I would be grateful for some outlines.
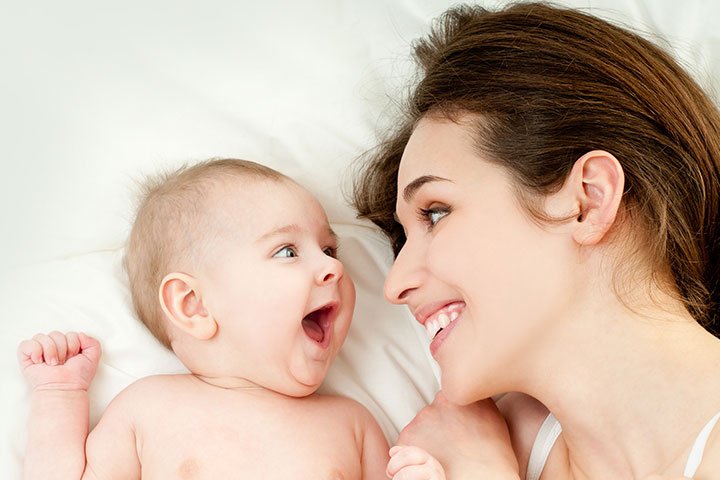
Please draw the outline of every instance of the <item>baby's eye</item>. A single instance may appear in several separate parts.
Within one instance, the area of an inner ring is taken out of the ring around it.
[[[273,258],[293,258],[298,256],[296,251],[294,247],[292,246],[287,246],[283,247],[274,254],[273,253]]]
[[[337,248],[335,247],[326,247],[323,251],[325,254],[326,255],[333,258],[337,258]]]

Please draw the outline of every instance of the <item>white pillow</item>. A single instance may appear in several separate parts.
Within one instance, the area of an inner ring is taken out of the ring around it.
[[[13,2],[4,6],[0,21],[0,44],[4,45],[0,119],[2,171],[0,178],[0,304],[3,308],[0,366],[5,387],[0,398],[0,477],[19,478],[28,400],[13,354],[19,341],[41,330],[84,330],[102,340],[105,354],[91,394],[93,423],[112,397],[135,378],[153,373],[184,371],[178,360],[154,340],[132,315],[125,278],[119,264],[133,209],[134,178],[179,163],[220,156],[246,158],[264,163],[297,179],[319,197],[341,239],[341,257],[357,285],[358,301],[354,323],[343,351],[330,373],[322,390],[349,395],[364,403],[377,417],[390,441],[437,389],[436,370],[428,355],[425,334],[403,308],[385,303],[381,286],[392,259],[388,246],[374,228],[356,220],[343,195],[349,188],[354,160],[377,142],[377,134],[392,124],[396,104],[411,74],[410,42],[428,31],[430,21],[450,5],[446,0],[299,0],[295,2],[215,0],[211,2],[123,2],[121,9],[104,2],[71,0],[63,2]],[[565,2],[648,31],[665,34],[673,48],[706,87],[716,85],[720,75],[719,6],[714,2],[571,0]]]
[[[13,355],[17,343],[39,331],[64,330],[83,331],[101,340],[104,352],[96,379],[91,388],[91,425],[95,424],[109,402],[119,391],[138,378],[159,373],[179,373],[187,371],[173,353],[162,346],[136,318],[132,309],[126,275],[121,265],[123,249],[90,253],[52,262],[41,263],[14,271],[0,286],[0,305],[4,305],[5,318],[17,320],[5,324],[2,344],[4,352],[2,366],[7,386],[0,421],[6,430],[2,452],[11,458],[4,458],[1,464],[19,468],[25,443],[25,425],[28,407],[27,393]],[[405,310],[380,301],[382,282],[388,263],[388,251],[384,241],[375,230],[364,226],[334,224],[333,228],[340,237],[340,256],[348,271],[353,273],[357,294],[356,313],[346,343],[331,369],[321,391],[349,396],[366,405],[375,416],[390,441],[396,439],[400,428],[409,421],[417,410],[433,398],[437,386],[430,360],[422,346],[425,333],[415,322],[408,321]]]

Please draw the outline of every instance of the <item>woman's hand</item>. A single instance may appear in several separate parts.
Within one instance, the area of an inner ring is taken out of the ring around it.
[[[420,411],[410,423],[403,429],[398,440],[398,445],[412,445],[424,449],[436,458],[445,469],[447,477],[455,480],[476,478],[489,479],[519,479],[517,459],[511,445],[508,429],[504,419],[491,399],[488,399],[465,406],[459,406],[451,403],[440,391],[432,403]]]

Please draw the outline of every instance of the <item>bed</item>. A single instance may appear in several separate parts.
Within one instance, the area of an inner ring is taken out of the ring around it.
[[[91,394],[91,423],[95,423],[110,400],[129,383],[142,376],[186,371],[173,354],[161,346],[134,317],[121,258],[133,211],[137,180],[146,174],[211,157],[244,158],[264,163],[298,180],[320,198],[340,239],[340,255],[357,286],[358,300],[351,332],[321,391],[357,398],[374,414],[391,444],[416,411],[432,399],[439,386],[439,373],[427,351],[426,334],[403,307],[389,305],[382,296],[383,279],[393,259],[385,239],[371,224],[357,220],[347,199],[359,161],[390,125],[414,69],[409,56],[411,41],[427,31],[431,20],[452,3],[438,0],[371,0],[225,1],[199,2],[162,0],[115,3],[71,0],[64,2],[6,2],[0,9],[0,46],[3,69],[0,92],[0,137],[3,153],[0,192],[3,228],[0,237],[0,289],[3,393],[0,397],[0,477],[19,479],[25,441],[28,396],[16,364],[15,349],[21,339],[52,330],[84,331],[103,341],[104,354]],[[720,6],[714,1],[562,1],[636,28],[671,50],[716,98],[720,79]]]

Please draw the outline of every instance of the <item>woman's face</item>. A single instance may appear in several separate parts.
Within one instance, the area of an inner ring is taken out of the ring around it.
[[[567,312],[574,281],[567,267],[572,259],[571,239],[559,227],[539,226],[519,205],[509,176],[504,169],[482,159],[474,147],[469,127],[463,122],[424,118],[418,124],[407,145],[399,167],[396,212],[408,238],[386,279],[385,294],[392,303],[406,304],[434,338],[429,349],[441,367],[443,391],[456,403],[467,403],[509,390],[521,382],[534,350],[544,341],[546,332]]]

